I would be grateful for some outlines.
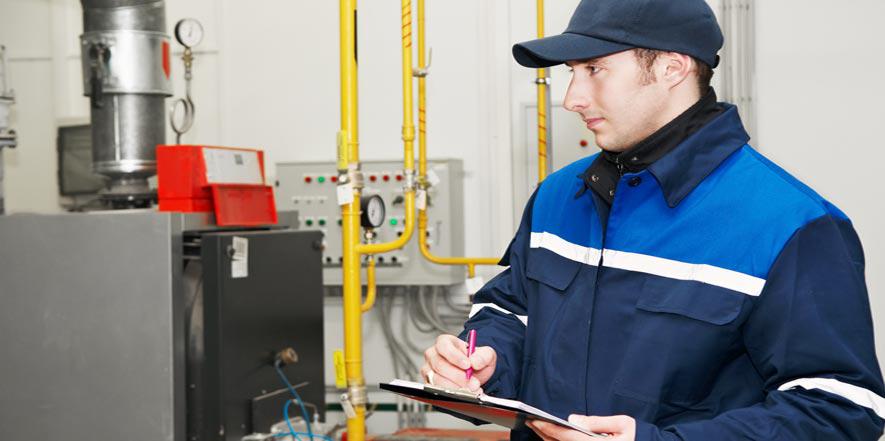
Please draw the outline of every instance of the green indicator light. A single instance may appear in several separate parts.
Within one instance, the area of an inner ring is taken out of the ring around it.
[[[325,226],[326,224],[326,220],[324,219],[320,219],[319,221],[319,225],[321,226]]]
[[[317,178],[319,179],[317,179],[319,183],[324,183],[326,179],[325,177],[321,176],[319,177]]]
[[[313,220],[308,219],[306,222],[307,227],[308,226],[312,226],[313,224]]]
[[[339,226],[342,226],[343,222],[342,219],[338,219],[337,223],[338,223]]]
[[[392,226],[396,226],[398,222],[397,219],[391,219],[390,221],[390,225]]]

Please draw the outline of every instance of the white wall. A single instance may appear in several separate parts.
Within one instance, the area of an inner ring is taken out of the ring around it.
[[[821,0],[781,0],[777,1],[758,1],[757,24],[758,138],[755,142],[763,152],[845,211],[852,220],[865,247],[867,279],[877,333],[877,344],[880,361],[885,360],[885,237],[885,186],[879,181],[881,161],[885,160],[885,142],[881,130],[885,115],[885,84],[883,80],[885,44],[885,29],[879,24],[885,16],[885,3],[877,0],[852,0],[838,5]]]

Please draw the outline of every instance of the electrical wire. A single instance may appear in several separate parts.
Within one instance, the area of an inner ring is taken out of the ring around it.
[[[406,320],[404,316],[400,321],[401,325],[401,330],[402,340],[406,347],[416,353],[420,354],[424,351],[414,343],[411,340],[409,336],[409,320]],[[412,301],[411,296],[407,293],[404,297],[403,314],[408,315],[410,310]]]

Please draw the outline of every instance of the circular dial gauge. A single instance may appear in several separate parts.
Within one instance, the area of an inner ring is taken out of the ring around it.
[[[192,48],[199,44],[203,37],[203,29],[201,24],[197,20],[190,18],[185,18],[178,22],[175,27],[175,36],[179,43],[188,48]]]
[[[362,212],[361,217],[361,223],[364,228],[379,228],[384,222],[386,214],[385,204],[381,196],[377,195],[362,196],[360,203]]]

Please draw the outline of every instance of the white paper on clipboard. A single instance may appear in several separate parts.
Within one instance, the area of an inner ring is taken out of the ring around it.
[[[388,383],[382,383],[380,388],[414,399],[461,414],[513,429],[516,425],[521,424],[519,418],[509,419],[502,418],[495,420],[495,414],[500,415],[500,410],[508,411],[523,415],[528,419],[537,419],[549,422],[578,431],[594,438],[606,438],[610,435],[591,432],[566,420],[519,401],[494,397],[484,394],[474,394],[463,391],[453,391],[410,381],[395,379]]]

